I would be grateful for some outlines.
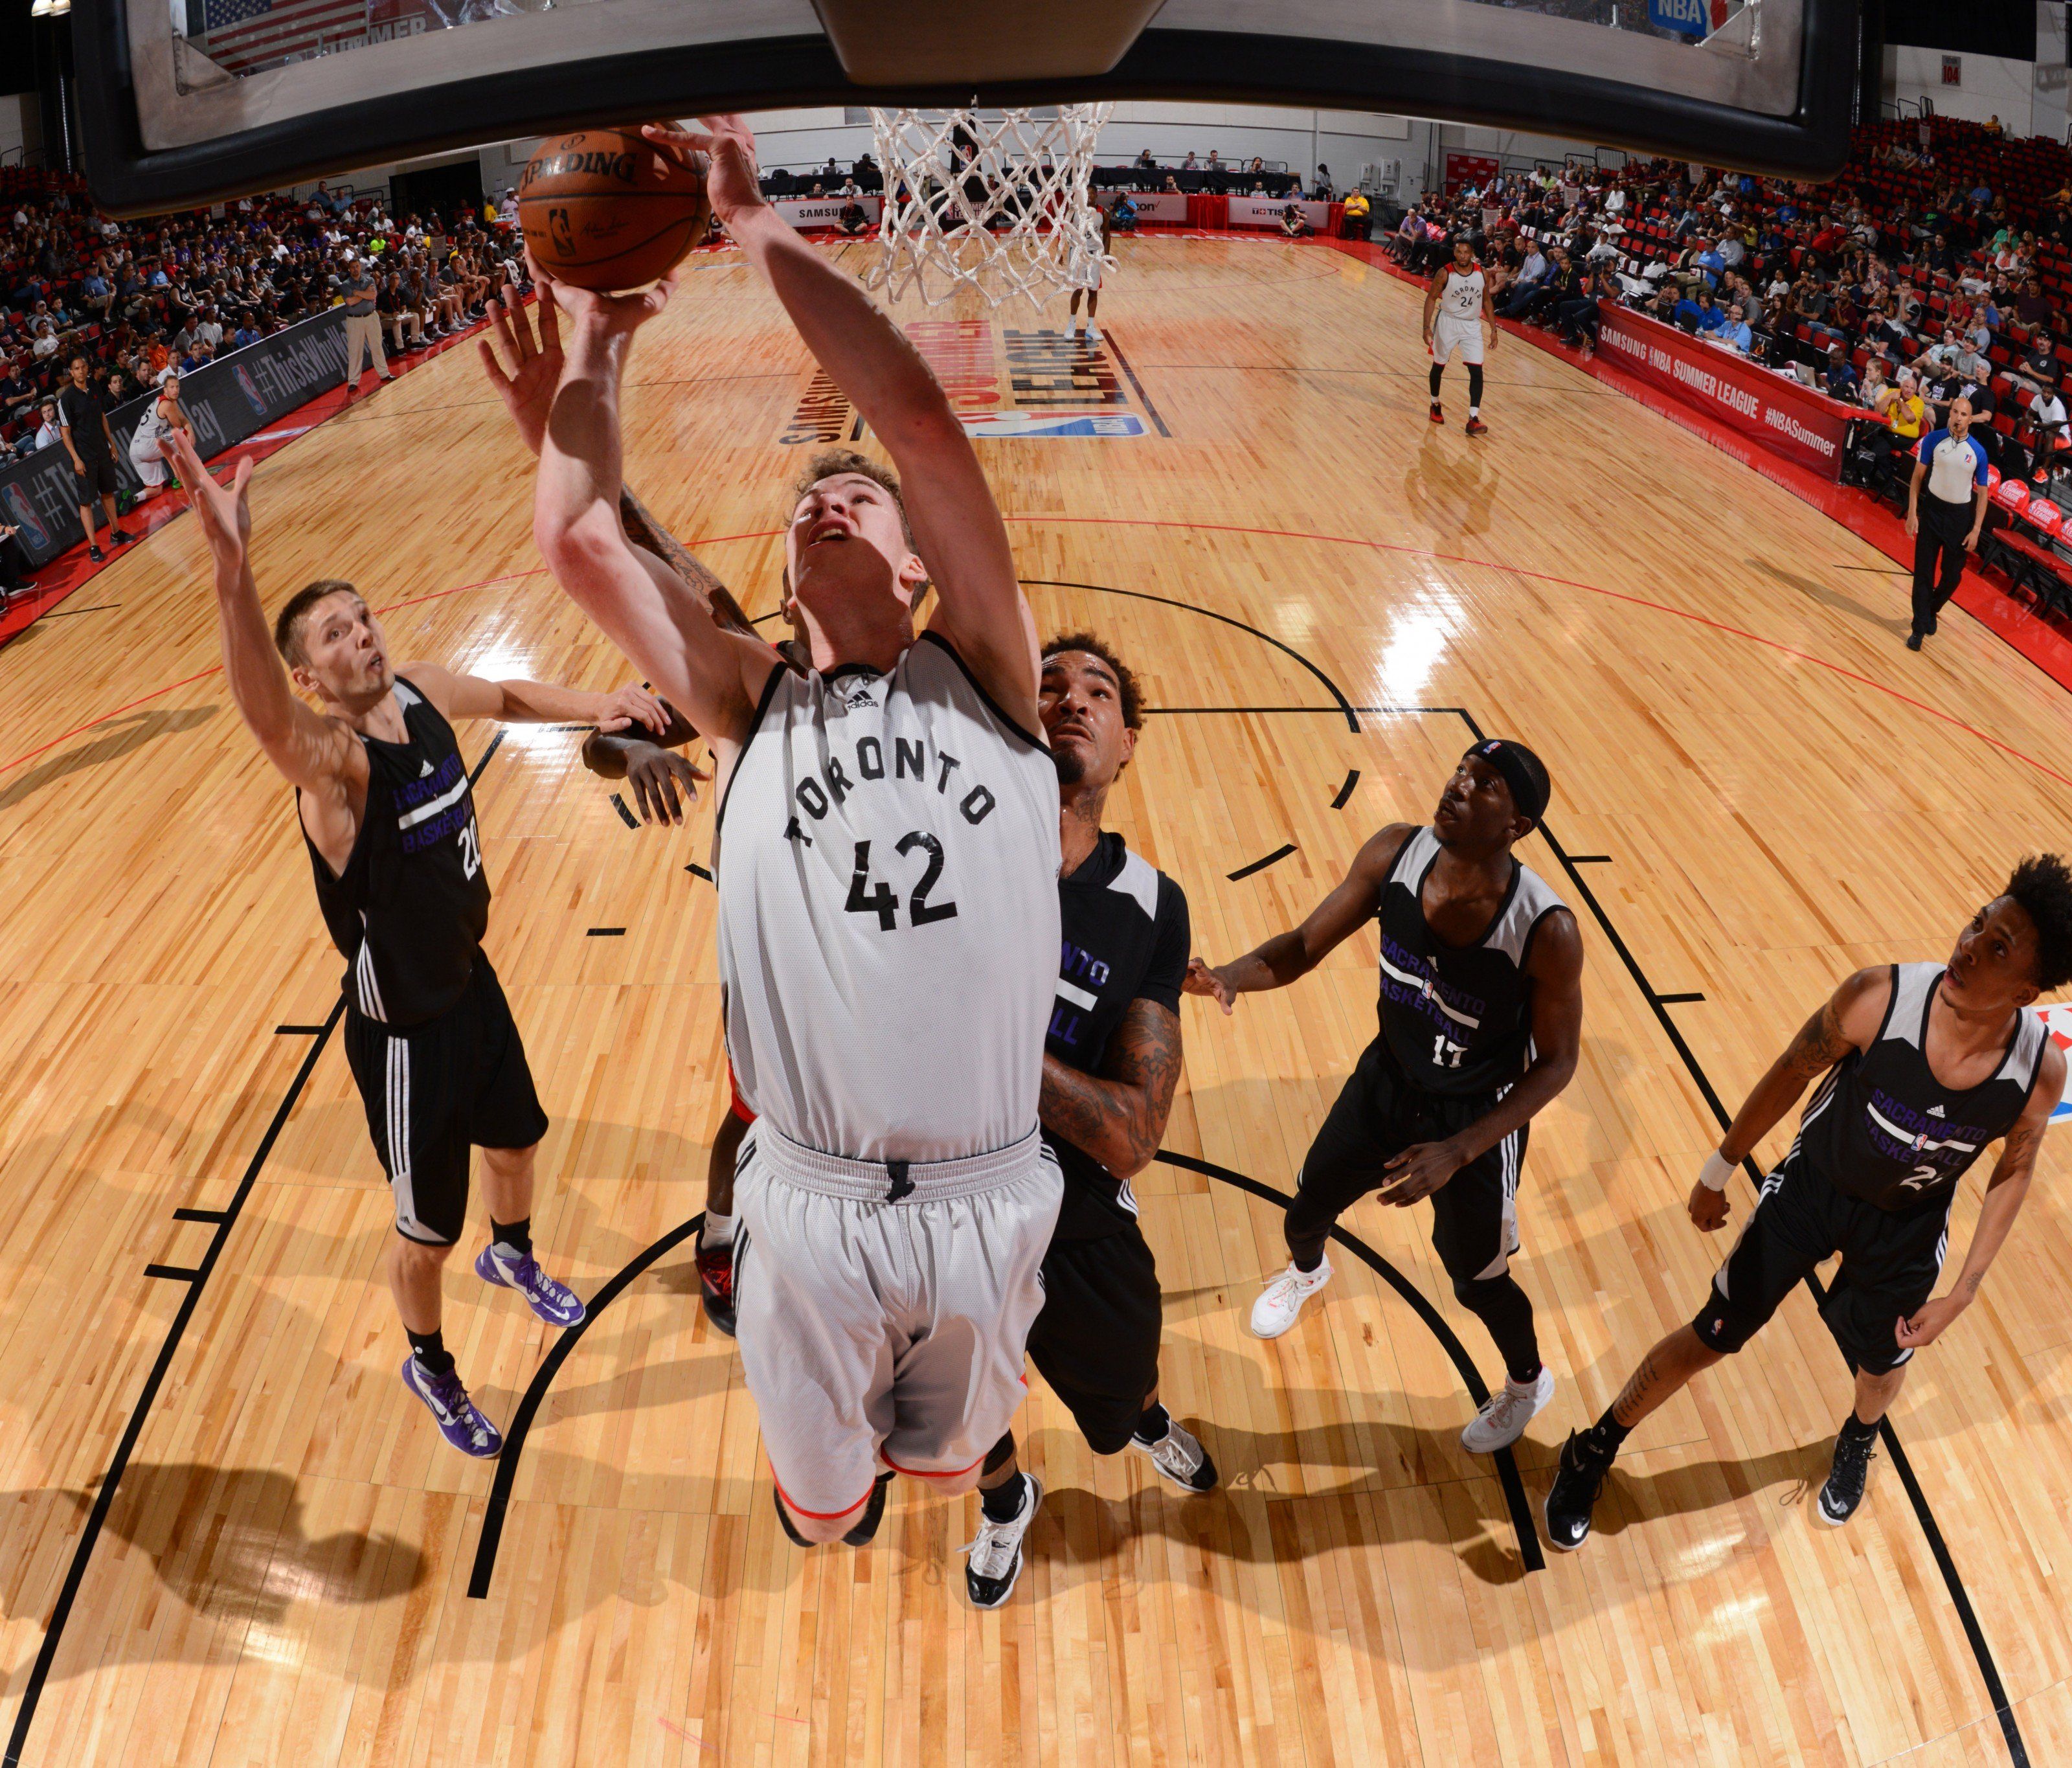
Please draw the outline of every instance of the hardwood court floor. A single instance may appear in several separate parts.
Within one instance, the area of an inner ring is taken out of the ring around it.
[[[1138,1184],[1168,1293],[1166,1397],[1213,1449],[1226,1489],[1182,1503],[1135,1457],[1096,1462],[1038,1383],[1021,1421],[1050,1490],[1015,1600],[979,1615],[960,1588],[975,1501],[932,1502],[902,1482],[877,1545],[800,1556],[779,1538],[734,1349],[702,1324],[687,1246],[664,1250],[596,1317],[544,1392],[481,1599],[470,1597],[495,1470],[448,1451],[395,1379],[404,1346],[376,1268],[389,1212],[334,1029],[338,983],[287,800],[225,700],[199,536],[183,519],[96,581],[97,611],[41,623],[0,658],[0,1714],[29,1765],[1217,1764],[1988,1764],[2072,1761],[2072,1213],[2060,1137],[1980,1302],[1919,1361],[1894,1416],[1921,1503],[1881,1454],[1864,1512],[1835,1533],[1807,1512],[1849,1384],[1810,1300],[1638,1433],[1585,1552],[1528,1556],[1497,1469],[1459,1450],[1466,1377],[1431,1323],[1350,1251],[1314,1317],[1271,1346],[1244,1330],[1258,1280],[1282,1260],[1276,1210],[1226,1177],[1282,1189],[1373,1022],[1374,944],[1357,939],[1305,984],[1223,1017],[1194,1001],[1170,1152]],[[1145,673],[1156,713],[1112,820],[1190,893],[1198,950],[1224,958],[1302,913],[1379,823],[1424,815],[1471,729],[1517,734],[1550,759],[1556,798],[1528,857],[1579,909],[1589,959],[1582,1069],[1535,1129],[1521,1201],[1527,1283],[1561,1388],[1518,1457],[1535,1507],[1563,1433],[1600,1411],[1645,1346],[1693,1310],[1720,1248],[1689,1228],[1681,1201],[1718,1121],[1827,988],[1859,963],[1935,956],[2022,852],[2071,844],[2062,692],[1966,617],[1908,655],[1904,582],[1884,559],[1759,476],[1515,339],[1492,358],[1486,442],[1427,424],[1415,292],[1317,247],[1170,240],[1125,242],[1101,313],[1128,364],[1112,407],[1145,434],[983,443],[1042,626],[1102,630]],[[723,1104],[706,849],[709,828],[630,833],[561,730],[466,729],[496,900],[490,937],[553,1116],[535,1228],[554,1268],[592,1294],[701,1208],[707,1141]],[[603,687],[627,672],[537,569],[524,461],[471,361],[451,356],[292,445],[258,474],[257,567],[269,602],[318,574],[364,585],[403,656]],[[812,365],[746,268],[706,258],[637,355],[628,471],[653,506],[763,612]],[[449,1277],[449,1337],[477,1394],[508,1425],[553,1341],[459,1258]],[[1346,1222],[1487,1377],[1494,1360],[1429,1252],[1425,1217],[1367,1204]],[[970,314],[980,356],[1034,321]]]

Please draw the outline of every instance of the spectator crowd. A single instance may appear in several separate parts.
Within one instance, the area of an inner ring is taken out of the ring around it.
[[[1407,268],[1425,273],[1449,255],[1453,237],[1465,232],[1497,282],[1494,309],[1503,317],[1548,329],[1585,352],[1593,347],[1601,298],[1626,305],[1813,386],[1864,413],[1854,461],[1862,477],[1896,485],[1915,441],[1943,426],[1957,397],[1971,401],[1978,436],[2000,475],[2045,483],[2071,463],[2062,387],[2072,356],[2072,154],[2054,140],[2009,138],[2000,127],[1942,117],[1886,121],[1856,133],[1849,162],[1836,182],[1816,187],[1663,161],[1502,174],[1485,185],[1421,201],[1401,215],[1388,249]]]

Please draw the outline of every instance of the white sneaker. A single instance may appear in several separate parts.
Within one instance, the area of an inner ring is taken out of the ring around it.
[[[1097,327],[1091,323],[1086,328],[1085,337],[1087,345],[1096,347],[1101,343],[1101,335]]]
[[[1022,1541],[1039,1506],[1044,1490],[1038,1478],[1023,1470],[1023,1504],[1016,1519],[999,1523],[986,1517],[982,1509],[977,1536],[961,1550],[969,1556],[966,1573],[967,1593],[975,1606],[989,1610],[1002,1605],[1012,1593],[1022,1568]]]
[[[1301,1272],[1291,1262],[1284,1272],[1270,1281],[1256,1301],[1251,1314],[1250,1328],[1255,1336],[1267,1339],[1277,1338],[1293,1327],[1307,1300],[1329,1281],[1334,1272],[1326,1256],[1314,1271]]]
[[[1461,1433],[1462,1448],[1473,1453],[1488,1454],[1515,1443],[1531,1421],[1551,1400],[1556,1385],[1550,1371],[1544,1364],[1531,1388],[1521,1389],[1507,1382],[1494,1393]]]
[[[1149,1457],[1161,1475],[1182,1490],[1195,1495],[1213,1490],[1218,1481],[1217,1470],[1200,1441],[1174,1421],[1170,1423],[1166,1436],[1154,1444],[1147,1444],[1133,1435],[1129,1447]]]

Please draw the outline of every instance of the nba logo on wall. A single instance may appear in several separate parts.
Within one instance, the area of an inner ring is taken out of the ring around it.
[[[238,364],[234,368],[235,379],[240,391],[248,401],[255,415],[263,420],[268,415],[268,407],[246,367]]]
[[[1649,20],[1655,27],[1700,39],[1725,23],[1727,9],[1726,0],[1649,0]]]
[[[2052,1041],[2061,1049],[2072,1052],[2072,1003],[2058,1003],[2039,1009]],[[2049,1122],[2060,1125],[2072,1120],[2072,1068],[2068,1069],[2066,1096],[2054,1107]]]
[[[0,489],[0,500],[6,508],[8,525],[18,528],[31,549],[40,551],[49,546],[51,537],[18,483],[10,483]]]

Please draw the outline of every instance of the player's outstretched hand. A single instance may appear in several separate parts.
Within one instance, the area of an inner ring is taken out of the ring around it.
[[[253,464],[249,457],[240,461],[229,485],[220,484],[207,469],[187,431],[175,430],[166,441],[183,484],[187,487],[212,552],[220,565],[241,566],[249,545],[251,516],[247,491]]]
[[[1917,1349],[1932,1342],[1963,1310],[1963,1302],[1954,1294],[1930,1300],[1910,1318],[1901,1315],[1896,1322],[1896,1342],[1903,1349]]]
[[[1192,956],[1183,983],[1183,990],[1187,993],[1215,998],[1227,1016],[1232,1013],[1235,995],[1222,974],[1198,956]]]
[[[685,130],[670,121],[645,125],[641,133],[652,146],[685,166],[703,171],[713,212],[730,231],[742,216],[763,204],[754,134],[743,117],[736,113],[700,116],[696,130]]]
[[[672,267],[653,286],[638,293],[616,294],[583,289],[544,274],[528,252],[528,266],[541,294],[542,306],[550,298],[574,327],[588,335],[627,334],[661,313],[677,286],[680,267]]]
[[[660,699],[644,687],[628,685],[608,696],[596,728],[607,734],[617,733],[638,723],[659,736],[668,731],[672,721],[671,710]]]
[[[1465,1162],[1459,1151],[1449,1141],[1413,1145],[1384,1164],[1384,1170],[1394,1175],[1376,1194],[1379,1202],[1399,1207],[1416,1203],[1433,1194],[1453,1176]]]
[[[1700,1230],[1708,1233],[1715,1231],[1725,1223],[1730,1212],[1727,1194],[1723,1190],[1716,1190],[1700,1181],[1694,1182],[1687,1205],[1692,1222]]]
[[[539,454],[548,416],[565,361],[559,332],[559,305],[547,286],[549,282],[527,253],[528,265],[541,296],[534,315],[522,304],[516,287],[508,286],[488,303],[495,345],[487,336],[479,340],[478,348],[486,371],[530,453]]]
[[[685,756],[655,744],[639,742],[629,746],[626,759],[626,778],[631,787],[643,824],[662,824],[680,825],[684,821],[684,806],[697,804],[698,782],[712,777],[709,771],[701,771]]]

